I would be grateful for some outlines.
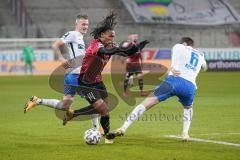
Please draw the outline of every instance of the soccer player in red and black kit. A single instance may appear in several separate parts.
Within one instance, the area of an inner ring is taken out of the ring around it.
[[[115,33],[114,28],[116,24],[116,15],[114,12],[110,12],[110,14],[101,22],[97,26],[90,34],[95,38],[91,42],[86,52],[85,56],[83,60],[79,78],[79,88],[82,93],[86,99],[90,104],[90,105],[72,112],[67,112],[63,124],[66,124],[66,122],[77,116],[96,113],[100,113],[101,117],[100,119],[100,123],[104,131],[105,136],[109,132],[110,128],[109,116],[108,105],[108,99],[107,101],[108,94],[105,86],[102,80],[102,76],[101,74],[105,66],[108,62],[112,55],[116,54],[124,56],[129,56],[134,54],[143,48],[149,42],[145,40],[136,45],[136,43],[130,47],[126,49],[119,47],[114,46],[114,41]],[[112,143],[112,140],[105,139],[105,143]]]
[[[127,89],[129,82],[132,76],[133,77],[135,73],[138,79],[138,81],[140,92],[140,96],[146,96],[146,95],[143,91],[143,87],[142,70],[142,59],[141,50],[140,50],[134,54],[128,57],[126,61],[127,61],[126,66],[126,72],[124,82],[124,89],[123,96],[127,97],[128,96]],[[138,38],[138,34],[130,34],[128,37],[129,41],[132,43],[137,44]]]

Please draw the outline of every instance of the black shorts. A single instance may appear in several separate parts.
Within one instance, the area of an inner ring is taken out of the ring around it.
[[[91,104],[92,104],[98,100],[100,99],[104,99],[108,97],[108,94],[105,86],[103,82],[95,83],[86,83],[80,80],[78,81],[79,85],[79,88],[82,94],[87,101]]]
[[[133,74],[136,73],[134,74],[142,73],[142,67],[140,63],[127,63],[126,66],[126,72]]]

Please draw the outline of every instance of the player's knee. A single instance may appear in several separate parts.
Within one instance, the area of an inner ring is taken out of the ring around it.
[[[107,107],[105,107],[101,109],[101,115],[104,116],[109,115],[109,112]]]
[[[129,72],[127,72],[125,76],[126,79],[129,79],[133,74]]]
[[[142,79],[142,73],[138,73],[137,76],[138,79]]]
[[[63,97],[62,104],[62,109],[65,110],[69,109],[74,99],[71,95],[67,95]]]
[[[99,107],[99,111],[103,117],[104,116],[105,116],[109,114],[108,107],[108,106],[104,104],[103,106],[103,104]]]
[[[127,73],[125,76],[125,80],[126,78],[128,81],[129,78]]]
[[[104,100],[100,99],[96,101],[93,105],[96,110],[102,115],[105,116],[103,115],[108,115],[108,107],[106,103],[105,104]]]
[[[93,106],[97,106],[95,107],[102,105],[100,104],[104,103],[104,100],[103,99],[99,99],[93,103]]]
[[[64,109],[64,111],[69,109],[72,103],[73,102],[67,101],[62,101],[62,105],[61,103],[62,107],[61,107],[63,111]]]
[[[153,93],[149,95],[142,103],[145,107],[147,110],[154,106],[155,105],[159,103],[159,101],[157,97],[153,94]]]
[[[190,109],[194,106],[192,105],[187,105],[182,107],[185,109]]]
[[[107,97],[103,99],[106,104],[108,105],[108,97]]]
[[[74,97],[72,95],[68,94],[63,96],[63,100],[69,100],[73,101],[74,99]]]

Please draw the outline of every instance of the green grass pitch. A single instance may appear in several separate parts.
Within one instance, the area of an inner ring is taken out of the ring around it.
[[[62,98],[61,94],[54,91],[48,86],[48,76],[13,76],[11,77],[0,77],[0,97],[1,101],[0,110],[0,159],[3,160],[17,159],[28,160],[32,159],[41,160],[53,159],[60,160],[72,159],[93,160],[99,159],[106,160],[146,159],[183,160],[195,159],[204,160],[210,159],[215,160],[231,160],[240,159],[240,147],[203,142],[195,142],[183,143],[177,139],[164,137],[167,135],[177,135],[181,133],[182,123],[180,118],[182,114],[182,108],[175,98],[168,99],[147,112],[136,122],[131,126],[125,136],[116,139],[114,144],[110,145],[105,145],[102,140],[100,144],[93,146],[86,145],[83,139],[83,132],[91,127],[91,121],[85,121],[71,122],[66,126],[62,126],[61,122],[55,115],[54,110],[46,107],[36,107],[27,114],[23,114],[23,106],[31,95],[36,95],[47,98]],[[193,120],[190,132],[193,138],[202,138],[200,139],[221,141],[240,144],[240,72],[209,72],[205,73],[201,73],[197,80],[198,88],[194,105],[194,113]],[[135,106],[129,106],[124,102],[121,99],[116,109],[111,112],[111,129],[117,129],[123,122],[126,114],[132,110]],[[86,101],[76,96],[73,108],[78,108],[87,105]],[[148,116],[159,112],[163,115],[169,115],[169,119],[163,118],[155,120],[151,120]],[[107,87],[111,93],[116,94],[111,84],[110,77],[105,75],[104,80]],[[177,119],[172,119],[170,115],[179,116]],[[143,99],[137,99],[139,103]]]

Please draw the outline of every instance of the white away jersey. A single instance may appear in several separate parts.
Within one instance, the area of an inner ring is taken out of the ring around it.
[[[69,53],[69,58],[72,59],[78,56],[85,55],[85,44],[83,40],[83,36],[80,32],[76,31],[70,31],[66,33],[61,37],[61,39],[67,46],[69,51],[68,55]],[[75,73],[79,74],[80,72],[80,67],[79,67],[75,69],[70,73]]]
[[[172,68],[181,72],[180,77],[181,77],[189,81],[191,81],[196,87],[196,83],[195,81],[198,74],[200,70],[202,65],[206,63],[204,58],[204,54],[201,52],[189,46],[186,46],[182,44],[176,44],[172,49],[172,59],[171,68]],[[170,70],[169,75],[173,75],[173,74]]]

